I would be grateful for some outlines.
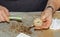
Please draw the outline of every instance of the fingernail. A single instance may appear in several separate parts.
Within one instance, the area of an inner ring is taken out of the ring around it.
[[[6,21],[7,21],[8,24],[10,21],[8,17]]]

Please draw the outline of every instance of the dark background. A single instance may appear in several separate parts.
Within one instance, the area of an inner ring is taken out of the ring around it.
[[[43,11],[46,5],[48,0],[0,0],[0,5],[4,6],[10,10],[8,11],[19,12],[30,12],[39,11]]]

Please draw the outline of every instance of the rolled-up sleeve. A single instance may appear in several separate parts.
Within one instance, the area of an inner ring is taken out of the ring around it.
[[[60,0],[48,0],[47,6],[52,6],[54,9],[54,11],[58,10],[60,7]]]

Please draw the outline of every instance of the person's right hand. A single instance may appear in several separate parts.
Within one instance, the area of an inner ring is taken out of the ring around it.
[[[9,13],[8,9],[2,6],[0,6],[0,22],[5,22],[3,21],[9,22]]]
[[[35,25],[35,29],[43,29],[41,30],[46,29],[48,29],[50,26],[52,22],[52,17],[53,13],[51,8],[48,8],[42,12],[41,16],[41,20],[37,19],[35,21],[39,22],[40,21],[41,22],[42,19],[42,25],[40,26],[38,26],[36,25],[41,23],[36,23],[33,25]]]

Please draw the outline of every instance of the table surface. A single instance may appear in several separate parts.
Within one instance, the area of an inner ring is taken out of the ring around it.
[[[50,28],[49,30],[43,30],[43,31],[34,31],[33,34],[31,34],[31,37],[60,37],[59,33],[60,34],[60,30],[51,30]],[[28,26],[32,23],[32,20],[33,20],[32,16],[40,16],[40,14],[41,12],[29,12],[27,13],[27,12],[10,12],[11,16],[20,16],[20,17],[24,17],[24,19],[27,19],[24,21],[25,23],[24,24],[26,23],[29,24]],[[13,33],[9,33],[9,31],[7,31],[7,30],[9,26],[6,23],[5,24],[2,23],[0,24],[0,37],[16,37],[18,35]],[[54,18],[57,18],[60,19],[60,11],[58,11],[54,14]],[[3,32],[2,29],[6,28],[6,32]],[[28,21],[28,22],[25,22],[25,21]],[[25,17],[24,17],[25,16]],[[27,17],[28,17],[28,18]]]

